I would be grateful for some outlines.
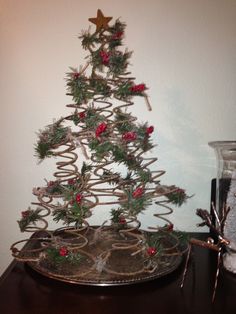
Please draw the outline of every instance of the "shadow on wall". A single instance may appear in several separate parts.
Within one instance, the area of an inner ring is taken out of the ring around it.
[[[211,150],[206,142],[203,142],[204,136],[201,131],[199,122],[195,120],[190,111],[191,107],[186,104],[183,100],[180,91],[172,89],[169,89],[166,94],[165,106],[163,106],[162,111],[163,116],[162,121],[159,122],[159,138],[161,158],[163,158],[162,162],[165,162],[168,168],[173,172],[182,176],[181,182],[182,182],[188,185],[199,180],[207,180],[207,174],[211,172],[210,168],[214,168],[212,162],[213,158],[210,158]],[[166,157],[167,162],[163,161]]]
[[[159,122],[158,141],[160,149],[158,155],[161,166],[166,172],[162,180],[164,183],[173,182],[185,189],[189,195],[194,194],[194,197],[188,200],[188,204],[190,208],[194,209],[199,207],[203,207],[209,210],[210,198],[211,180],[215,175],[215,161],[214,154],[208,144],[205,140],[205,136],[200,129],[201,122],[194,119],[193,115],[191,111],[191,107],[186,104],[180,91],[173,88],[167,90],[164,101],[165,105],[161,109]]]

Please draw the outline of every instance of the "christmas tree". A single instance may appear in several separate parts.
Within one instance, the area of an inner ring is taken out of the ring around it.
[[[47,181],[46,186],[32,189],[37,199],[29,208],[21,213],[23,217],[18,221],[21,231],[34,231],[34,236],[29,239],[27,245],[22,249],[18,249],[18,244],[25,240],[12,244],[12,254],[16,259],[29,262],[36,269],[58,279],[79,282],[120,282],[120,278],[125,281],[135,277],[144,278],[152,274],[159,275],[166,272],[171,258],[175,262],[177,256],[181,254],[179,250],[179,234],[173,231],[173,224],[165,216],[173,211],[168,204],[179,206],[188,199],[185,191],[174,185],[161,185],[160,178],[165,172],[149,170],[158,158],[147,157],[147,153],[153,148],[152,137],[155,128],[147,123],[139,123],[131,111],[135,97],[142,97],[146,103],[147,109],[152,110],[146,94],[147,88],[143,82],[136,82],[127,69],[132,52],[123,49],[124,32],[126,25],[118,19],[111,25],[112,17],[105,17],[99,9],[96,17],[88,19],[97,29],[82,32],[80,37],[83,47],[88,53],[85,65],[78,70],[72,67],[67,75],[67,94],[72,97],[73,103],[66,106],[73,111],[67,116],[59,119],[39,131],[35,151],[38,159],[42,161],[46,158],[55,157],[57,170],[54,174],[54,180]],[[154,228],[152,232],[140,230],[138,215],[154,203],[157,208],[156,217],[161,224]],[[99,205],[108,207],[107,220],[99,226],[90,226],[88,220]],[[48,230],[47,216],[52,216],[55,221],[65,225],[55,230]],[[166,211],[160,212],[160,208]]]

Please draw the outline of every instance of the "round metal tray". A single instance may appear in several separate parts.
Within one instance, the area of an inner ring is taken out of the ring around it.
[[[110,249],[115,237],[113,233],[112,229],[108,227],[105,233],[106,242],[103,237],[95,243],[86,246],[78,251],[83,257],[83,262],[76,266],[68,264],[57,266],[53,265],[45,258],[45,254],[41,253],[41,256],[38,261],[32,261],[26,262],[30,267],[39,273],[47,277],[57,280],[70,283],[82,285],[103,286],[114,286],[135,284],[152,280],[165,276],[169,274],[178,268],[182,260],[182,256],[181,251],[176,243],[173,243],[177,240],[167,233],[161,239],[161,253],[149,259],[145,260],[143,252],[136,254],[137,248]],[[35,240],[27,244],[27,249],[35,249],[39,248],[41,244]],[[85,235],[89,238],[93,236],[96,227],[89,230],[91,231]],[[105,262],[98,258],[105,255],[109,252],[108,257]],[[147,263],[155,265],[153,268],[143,267]],[[151,232],[141,231],[135,231],[143,234]],[[37,238],[43,236],[37,233]]]

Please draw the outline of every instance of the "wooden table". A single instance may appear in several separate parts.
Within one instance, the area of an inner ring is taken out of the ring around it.
[[[218,287],[214,304],[211,303],[211,298],[215,273],[216,254],[200,247],[196,247],[194,253],[187,276],[184,288],[180,290],[180,285],[183,269],[183,265],[173,273],[160,279],[149,282],[126,286],[112,287],[102,287],[82,286],[64,283],[51,279],[45,277],[37,273],[28,266],[18,262],[13,261],[0,279],[0,313],[5,314],[89,314],[170,314],[185,314],[189,313],[194,314],[232,314],[236,313],[236,276],[223,271],[221,273]],[[194,236],[201,236],[203,235],[197,234]]]

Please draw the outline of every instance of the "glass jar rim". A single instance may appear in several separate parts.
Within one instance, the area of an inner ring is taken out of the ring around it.
[[[225,141],[212,141],[208,142],[208,145],[213,148],[227,148],[225,149],[235,147],[236,150],[236,140],[227,140]]]

